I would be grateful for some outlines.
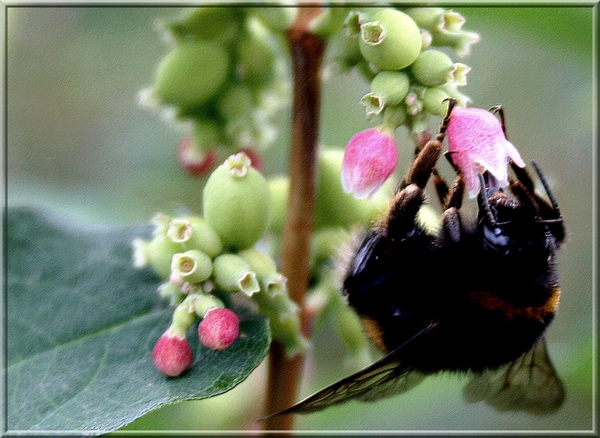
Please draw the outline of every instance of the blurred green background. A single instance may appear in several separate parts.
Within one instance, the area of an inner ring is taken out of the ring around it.
[[[567,389],[566,404],[557,414],[546,417],[496,412],[482,404],[468,405],[460,397],[465,378],[449,375],[432,377],[409,393],[373,404],[353,402],[323,412],[296,418],[298,430],[478,431],[533,430],[585,431],[593,428],[597,383],[593,378],[595,308],[593,251],[595,247],[596,106],[595,57],[596,8],[564,7],[456,7],[467,19],[464,29],[480,32],[482,39],[462,61],[472,67],[467,85],[460,90],[472,98],[472,105],[485,108],[502,103],[507,119],[508,135],[526,161],[537,159],[546,173],[566,221],[568,239],[560,257],[559,269],[563,291],[560,313],[548,332],[549,353]],[[182,134],[154,112],[137,105],[137,91],[151,84],[155,66],[168,49],[154,25],[157,19],[178,16],[181,9],[150,7],[12,7],[5,7],[7,64],[6,166],[8,206],[40,205],[88,223],[146,223],[157,210],[167,211],[181,205],[199,212],[201,180],[190,179],[176,164],[175,146]],[[264,375],[264,364],[234,391],[210,400],[181,403],[150,413],[125,429],[134,430],[245,430],[258,427]],[[369,88],[357,75],[339,75],[333,67],[324,87],[321,134],[322,144],[343,146],[355,132],[370,126],[358,101]],[[305,396],[353,370],[340,368],[341,346],[331,340],[331,326],[316,333],[314,347],[308,356],[301,396]],[[280,114],[281,132],[277,143],[264,158],[266,172],[280,172],[286,169],[289,112]],[[407,166],[412,148],[403,130],[398,136],[403,162]]]

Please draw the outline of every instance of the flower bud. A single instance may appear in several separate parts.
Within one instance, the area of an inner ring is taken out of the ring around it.
[[[204,149],[200,146],[191,138],[188,137],[183,139],[179,142],[177,154],[179,163],[185,170],[189,174],[193,176],[203,176],[208,174],[212,170],[217,158],[217,153],[215,149]]]
[[[158,99],[163,103],[185,108],[201,106],[210,100],[224,84],[228,75],[229,61],[227,53],[220,45],[207,41],[186,41],[176,46],[162,59],[157,68],[154,86],[154,92]]]
[[[173,255],[171,267],[171,275],[186,282],[193,283],[199,283],[209,278],[212,272],[212,261],[206,254],[198,250],[189,250],[183,253],[178,253]]]
[[[193,352],[185,336],[173,333],[167,330],[157,341],[152,351],[152,359],[157,369],[162,373],[168,376],[173,377],[178,376],[184,372],[193,362]]]
[[[453,79],[452,73],[454,66],[453,62],[448,55],[438,50],[432,49],[422,51],[411,66],[411,70],[416,79],[421,83],[427,86],[435,86],[443,84]]]
[[[203,209],[206,220],[219,235],[224,244],[237,249],[242,249],[251,247],[260,239],[268,227],[271,214],[271,197],[268,184],[263,175],[251,166],[248,156],[243,153],[239,153],[229,157],[224,163],[215,169],[207,181],[203,193]]]
[[[447,103],[444,101],[449,97],[447,93],[441,89],[436,87],[426,87],[420,97],[421,102],[422,101],[424,110],[431,114],[440,116],[444,116],[446,112],[447,108]]]
[[[347,193],[353,193],[355,198],[361,199],[367,197],[371,198],[392,173],[396,165],[398,157],[395,141],[393,135],[378,128],[372,128],[360,132],[351,138],[345,150],[341,175],[343,189]]]
[[[236,292],[241,291],[250,296],[260,290],[260,286],[255,273],[251,269],[248,263],[238,256],[233,254],[222,254],[214,259],[213,264],[213,275],[216,285],[225,291],[230,292]]]
[[[415,22],[406,14],[395,9],[388,8],[379,10],[368,17],[368,21],[361,24],[361,35],[359,41],[359,46],[364,58],[382,70],[399,70],[406,67],[415,61],[420,52],[422,43],[421,33]]]
[[[381,98],[386,106],[393,106],[399,104],[409,91],[409,79],[406,73],[398,71],[389,71],[385,70],[378,73],[371,82],[370,87],[370,91]]]
[[[465,184],[471,198],[477,197],[480,187],[478,175],[482,170],[487,170],[498,180],[498,184],[502,187],[508,185],[507,163],[511,160],[520,167],[524,168],[525,164],[513,144],[506,139],[500,121],[491,112],[478,108],[467,108],[453,107],[447,130],[448,145],[448,151],[454,164],[459,167],[465,179]]]
[[[204,318],[208,310],[212,308],[221,308],[225,307],[224,303],[218,298],[214,295],[210,294],[202,293],[198,294],[194,302],[194,308],[195,312],[200,318]]]
[[[200,341],[205,347],[216,350],[223,350],[229,347],[237,338],[239,334],[239,319],[235,313],[229,309],[225,308],[211,308],[206,313],[198,327],[198,334]]]
[[[167,231],[167,235],[175,242],[180,243],[183,249],[197,249],[205,253],[208,257],[213,258],[220,254],[223,248],[219,236],[216,232],[205,219],[199,216],[193,216],[189,217],[177,218],[170,220]]]

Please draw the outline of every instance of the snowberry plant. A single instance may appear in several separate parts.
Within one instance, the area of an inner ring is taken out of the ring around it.
[[[479,36],[462,28],[466,18],[447,8],[389,8],[322,7],[299,8],[207,7],[187,9],[181,17],[162,23],[161,29],[168,42],[168,51],[157,65],[153,83],[139,94],[143,104],[163,113],[183,134],[175,152],[184,171],[195,177],[207,177],[202,191],[202,209],[184,216],[161,212],[153,217],[154,231],[150,240],[135,239],[135,267],[150,267],[162,281],[158,290],[173,308],[172,322],[157,341],[151,355],[158,372],[175,378],[193,367],[194,352],[187,341],[194,332],[203,347],[226,353],[241,334],[236,305],[247,306],[268,319],[273,342],[269,358],[269,378],[265,414],[277,411],[295,402],[303,355],[310,344],[311,329],[326,316],[333,319],[337,334],[349,353],[347,358],[363,365],[369,362],[369,347],[357,317],[344,304],[331,260],[350,239],[352,228],[369,225],[386,209],[389,193],[381,189],[394,173],[398,159],[397,135],[399,126],[408,127],[409,141],[400,140],[418,151],[430,138],[429,118],[444,115],[450,97],[462,108],[470,101],[458,88],[466,84],[467,65],[453,59],[466,56]],[[370,86],[359,102],[373,127],[350,135],[346,148],[322,148],[318,141],[320,90],[325,64],[343,73],[356,70]],[[289,173],[277,176],[263,167],[261,157],[277,146],[289,148]],[[292,140],[280,138],[274,116],[291,104]],[[292,425],[290,417],[273,417],[264,422],[266,428],[289,429]]]

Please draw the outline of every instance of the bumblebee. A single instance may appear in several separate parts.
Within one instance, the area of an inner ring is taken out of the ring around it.
[[[438,134],[419,151],[392,199],[387,214],[366,233],[348,265],[343,284],[343,292],[350,307],[359,315],[370,338],[386,355],[371,365],[333,384],[275,415],[312,412],[353,399],[372,401],[406,391],[428,376],[443,371],[464,373],[471,377],[463,392],[468,402],[484,401],[499,410],[521,410],[536,414],[550,413],[558,409],[564,401],[564,390],[548,356],[544,335],[558,308],[560,292],[555,263],[557,252],[565,238],[565,229],[559,207],[537,163],[532,164],[545,190],[547,199],[535,190],[533,181],[527,170],[509,162],[516,178],[510,177],[507,190],[500,188],[496,179],[487,170],[479,175],[480,191],[477,198],[478,214],[470,220],[461,211],[465,184],[458,168],[453,166],[458,175],[452,185],[448,186],[436,169],[455,102],[451,99]],[[419,210],[425,201],[425,188],[431,178],[443,208],[441,226],[435,234],[426,231],[417,220]],[[505,136],[504,113],[499,105],[490,111],[499,113]],[[446,156],[452,165],[451,155]]]

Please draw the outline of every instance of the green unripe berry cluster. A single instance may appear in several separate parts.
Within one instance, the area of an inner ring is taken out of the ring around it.
[[[401,10],[394,7],[351,9],[342,25],[332,36],[336,59],[343,70],[355,68],[370,82],[370,91],[361,100],[369,119],[379,116],[381,123],[393,130],[401,125],[407,125],[415,137],[427,126],[427,118],[431,115],[442,116],[445,108],[444,99],[451,97],[457,99],[459,105],[465,106],[469,99],[458,91],[457,87],[466,84],[465,76],[469,69],[466,65],[452,60],[447,49],[453,50],[459,57],[468,53],[471,45],[479,40],[479,35],[462,30],[464,19],[460,14],[440,8],[414,8]]]
[[[162,214],[156,215],[153,221],[155,226],[151,240],[135,239],[134,244],[134,262],[137,267],[150,267],[164,281],[159,290],[162,296],[169,299],[175,308],[171,330],[184,336],[196,316],[202,318],[211,307],[225,307],[221,297],[239,292],[256,302],[260,311],[271,320],[272,335],[284,345],[288,354],[293,355],[304,351],[308,344],[300,332],[299,308],[289,297],[284,276],[277,271],[276,263],[271,256],[254,247],[268,230],[271,214],[271,194],[268,183],[261,173],[251,166],[249,158],[242,152],[231,156],[213,171],[204,186],[203,207],[204,215],[173,217]]]
[[[160,108],[167,108],[178,123],[188,127],[192,145],[185,153],[192,157],[204,157],[210,151],[217,150],[219,160],[241,149],[262,149],[270,145],[275,140],[277,131],[273,125],[273,117],[289,100],[289,77],[284,60],[286,56],[282,35],[284,29],[274,29],[273,20],[283,18],[266,14],[259,8],[198,7],[185,10],[180,18],[163,22],[162,27],[170,44],[169,49],[156,67],[153,84],[142,96]]]

